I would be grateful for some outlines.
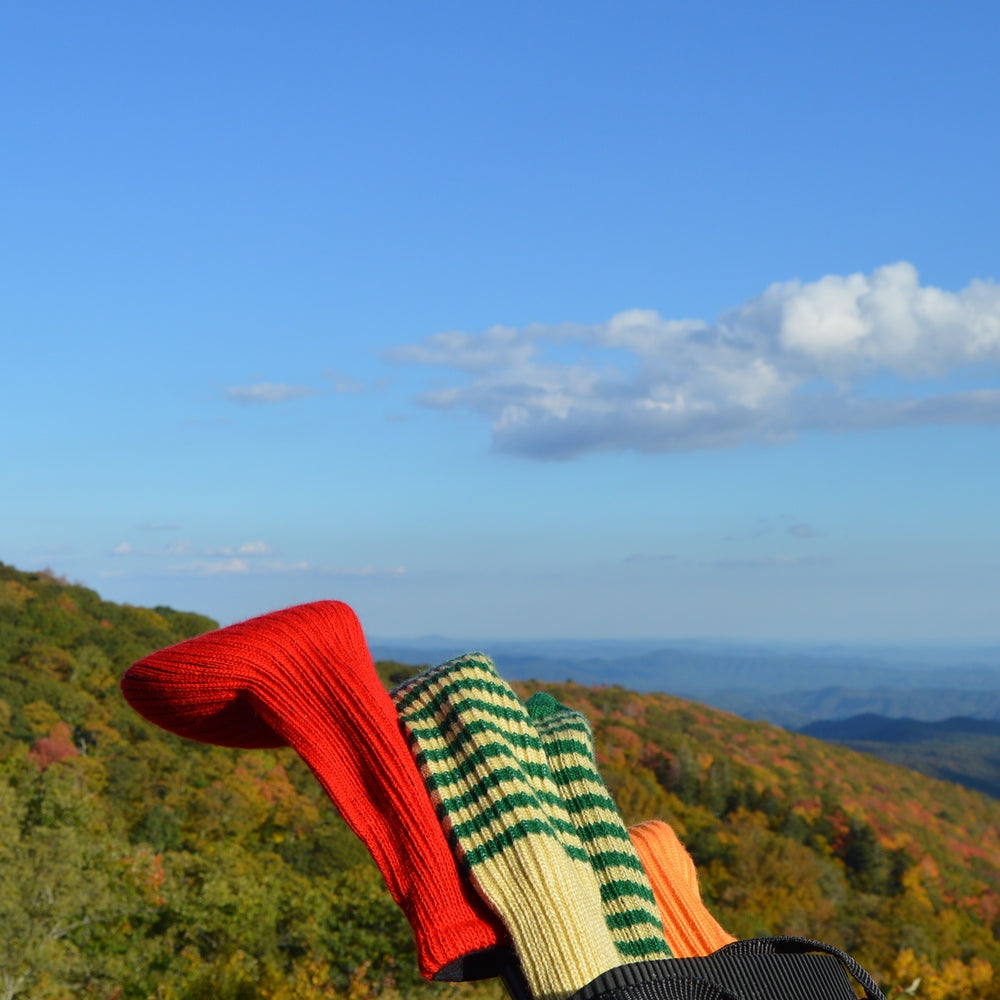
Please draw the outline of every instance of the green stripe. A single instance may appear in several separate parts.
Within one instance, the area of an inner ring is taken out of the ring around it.
[[[604,790],[604,785],[600,778],[599,772],[594,768],[592,760],[584,758],[580,755],[568,758],[564,756],[554,756],[547,753],[551,767],[554,772],[558,771],[566,781],[577,780],[589,784],[596,785]],[[586,763],[580,762],[586,759]]]
[[[620,816],[616,805],[603,786],[595,786],[596,791],[590,791],[567,797],[563,796],[568,811],[572,813],[582,813],[597,809],[603,809],[615,817]],[[624,828],[619,821],[620,828],[624,834]],[[557,785],[562,784],[556,780]]]
[[[401,685],[391,693],[399,712],[407,711],[413,703],[430,691],[435,690],[444,695],[474,689],[494,694],[508,700],[518,701],[512,690],[496,673],[493,664],[486,656],[481,659],[461,658],[424,672]],[[455,679],[454,674],[464,674]]]
[[[456,753],[465,745],[484,733],[494,733],[502,737],[503,741],[526,751],[530,751],[544,758],[544,748],[523,712],[505,709],[498,711],[496,706],[474,699],[467,699],[454,703],[442,703],[432,715],[429,710],[399,716],[404,725],[416,739],[444,739],[452,753]],[[465,720],[461,713],[470,708],[476,708],[492,718]],[[418,717],[420,721],[431,721],[432,725],[428,727],[417,726]],[[502,723],[516,723],[514,727]]]
[[[402,721],[413,742],[419,746],[422,740],[428,741],[443,739],[447,746],[443,748],[427,748],[428,760],[443,760],[456,757],[467,744],[482,744],[478,738],[485,734],[493,734],[500,736],[501,740],[490,740],[490,745],[497,744],[532,752],[545,760],[544,749],[532,732],[519,733],[486,720],[471,720],[466,726],[454,709],[443,713],[436,727],[413,727],[410,719],[404,717]],[[536,776],[550,779],[551,773],[547,765],[525,760],[525,764],[535,769]]]
[[[492,775],[487,775],[477,786],[458,795],[440,798],[440,806],[447,814],[452,815],[463,809],[474,809],[481,815],[498,814],[516,806],[533,807],[548,815],[550,823],[563,832],[575,838],[576,829],[572,822],[543,807],[543,801],[558,808],[558,801],[555,797],[533,788],[525,792],[523,776],[519,776],[522,788],[508,791],[498,797],[495,793],[501,790],[501,780],[494,781]]]
[[[418,767],[422,762],[426,764],[427,769],[443,775],[451,775],[451,780],[459,780],[456,775],[468,775],[470,780],[475,777],[476,768],[485,766],[488,759],[498,757],[505,757],[511,760],[516,760],[520,769],[526,776],[544,781],[551,776],[544,764],[524,760],[511,753],[502,744],[490,743],[466,752],[454,768],[443,769],[436,765],[455,761],[453,756],[434,749],[418,750],[414,753],[419,756]]]
[[[662,925],[659,919],[654,919],[646,909],[633,908],[622,912],[606,912],[606,923],[611,930],[625,930],[642,925],[648,925],[662,931]]]
[[[670,953],[661,936],[659,939],[652,937],[643,938],[638,940],[616,940],[615,943],[620,953],[634,959],[639,959],[653,955],[670,957]]]
[[[483,774],[471,784],[463,783],[459,785],[459,792],[445,796],[440,783],[436,789],[441,795],[442,802],[450,811],[471,807],[479,802],[486,795],[504,794],[511,791],[511,786],[515,785],[519,788],[531,787],[524,774],[518,767],[502,766]]]
[[[451,664],[449,660],[449,663],[430,668],[399,685],[390,692],[390,696],[400,712],[404,711],[415,701],[421,698],[429,687],[438,682],[440,678],[451,672]]]
[[[552,735],[555,740],[563,739],[575,742],[581,742],[589,746],[592,745],[593,739],[592,731],[586,720],[582,720],[578,723],[567,720],[558,724],[551,723],[546,720],[540,723],[535,722],[535,727],[540,734]]]
[[[434,770],[425,760],[426,751],[417,749],[416,760],[424,777],[424,782],[430,792],[438,794],[439,817],[451,815],[460,809],[483,805],[483,812],[495,807],[496,801],[489,796],[490,790],[500,791],[503,779],[513,780],[530,789],[532,800],[527,803],[548,814],[551,823],[561,831],[575,840],[577,836],[576,825],[565,814],[564,803],[560,796],[529,782],[523,773],[526,768],[545,776],[544,765],[529,766],[527,762],[520,761],[502,744],[496,743],[481,747],[450,769]],[[494,767],[483,773],[479,768],[485,760],[493,757],[505,758],[519,763],[521,767]],[[463,790],[458,795],[451,794],[456,785]],[[508,798],[518,793],[509,792],[502,798]]]
[[[558,730],[570,728],[579,729],[585,727],[590,730],[589,720],[582,714],[566,708],[563,712],[544,717],[540,719],[532,719],[539,729]]]
[[[502,744],[492,743],[480,747],[465,756],[450,769],[432,766],[440,762],[436,759],[432,762],[430,756],[435,751],[423,751],[417,743],[416,762],[425,778],[425,784],[433,777],[435,787],[443,790],[449,786],[477,779],[478,769],[484,767],[489,760],[499,758],[515,762],[523,773],[530,777],[544,779],[548,772],[544,765],[521,760]],[[443,761],[451,758],[442,756]]]
[[[655,905],[655,899],[650,888],[646,885],[634,881],[621,879],[616,879],[602,882],[600,889],[602,901],[607,903],[628,896],[636,897]]]
[[[504,831],[516,829],[523,824],[543,823],[547,831],[563,848],[568,855],[575,860],[589,862],[588,856],[582,847],[562,839],[560,834],[572,836],[573,831],[571,825],[561,822],[550,816],[543,819],[523,816],[516,810],[538,805],[532,801],[530,793],[518,792],[506,797],[496,808],[479,814],[461,823],[456,823],[454,814],[448,812],[447,820],[456,836],[461,840],[472,835],[490,831],[493,836],[501,837]]]
[[[542,747],[532,733],[513,732],[500,724],[483,719],[471,720],[459,729],[455,724],[460,720],[453,712],[451,717],[447,719],[457,731],[453,733],[446,731],[445,726],[441,724],[423,727],[413,725],[413,720],[405,716],[402,721],[413,739],[430,741],[443,738],[452,754],[456,752],[465,744],[473,741],[473,737],[486,733],[492,733],[503,737],[503,741],[524,750],[530,750],[544,756]]]
[[[492,701],[472,696],[453,698],[449,692],[434,692],[419,708],[413,707],[397,712],[401,717],[414,724],[434,720],[441,722],[441,715],[462,717],[458,714],[463,711],[477,710],[506,721],[514,721],[527,725],[530,721],[521,707],[499,705]]]
[[[576,759],[581,762],[578,766],[589,766],[590,771],[594,771],[593,757],[589,747],[583,741],[567,738],[553,739],[547,734],[539,730],[539,735],[545,744],[547,753],[552,757]]]
[[[591,862],[595,869],[600,873],[614,867],[624,867],[640,873],[643,879],[647,877],[641,861],[635,853],[628,854],[624,852],[612,851],[596,851],[590,853]]]
[[[463,857],[470,866],[474,866],[497,856],[507,849],[515,847],[517,842],[531,835],[540,835],[552,838],[574,860],[587,863],[586,853],[562,842],[545,822],[537,819],[522,819],[516,826],[506,828],[488,841],[471,849],[461,842],[462,833],[455,833],[456,827],[451,830],[459,844]]]
[[[604,838],[609,838],[617,840],[624,845],[632,843],[628,837],[627,832],[621,823],[602,820],[598,820],[588,823],[579,823],[579,814],[573,813],[581,840],[590,842]]]
[[[520,818],[519,809],[533,809],[544,813],[532,791],[522,788],[507,792],[489,802],[487,808],[477,812],[473,818],[462,823],[454,822],[455,811],[450,807],[450,803],[458,803],[462,796],[449,800],[442,800],[440,806],[450,816],[453,829],[459,831],[468,828],[478,830],[492,823],[502,823],[506,826],[516,825]],[[545,821],[551,825],[551,818],[547,817]]]

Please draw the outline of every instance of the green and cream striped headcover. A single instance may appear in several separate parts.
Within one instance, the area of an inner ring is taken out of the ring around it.
[[[590,783],[571,814],[552,770],[546,748],[525,707],[483,654],[470,654],[426,671],[406,682],[391,694],[429,793],[456,854],[478,891],[502,918],[511,935],[530,989],[536,1000],[562,1000],[605,971],[631,960],[669,956],[661,931],[655,948],[646,921],[631,916],[633,896],[618,877],[628,865],[611,864],[621,843],[606,830],[608,798],[590,818],[587,813],[587,795],[597,793]],[[577,773],[560,752],[555,768],[563,772],[563,787],[573,793]],[[599,879],[592,856],[604,870]]]
[[[529,698],[526,708],[542,742],[550,770],[600,884],[605,918],[623,962],[665,958],[670,956],[657,905],[649,880],[616,806],[597,769],[591,727],[583,715],[564,706],[549,693],[539,692]]]

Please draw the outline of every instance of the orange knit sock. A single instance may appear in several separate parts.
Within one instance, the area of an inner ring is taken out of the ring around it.
[[[701,898],[696,869],[693,860],[669,824],[658,820],[651,820],[629,828],[628,832],[649,878],[659,910],[666,938],[674,956],[678,958],[705,956],[736,940],[723,929],[705,906]]]

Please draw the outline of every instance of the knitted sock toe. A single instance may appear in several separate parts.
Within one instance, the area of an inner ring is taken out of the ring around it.
[[[604,920],[598,881],[551,775],[542,746],[523,705],[483,654],[470,654],[425,672],[405,682],[391,694],[428,790],[455,851],[476,887],[495,909],[508,928],[532,995],[538,1000],[562,1000],[621,961]]]
[[[330,600],[285,609],[215,631],[152,654],[133,665],[121,680],[124,697],[142,715],[163,728],[189,738],[225,746],[256,747],[292,746],[309,766],[348,824],[368,847],[397,903],[404,909],[414,932],[421,971],[427,977],[441,976],[470,954],[493,948],[507,939],[500,924],[461,876],[399,726],[394,706],[378,679],[357,618],[347,605]]]
[[[539,691],[528,700],[526,708],[541,740],[552,775],[600,883],[605,919],[623,962],[670,958],[653,891],[620,814],[597,769],[590,725],[583,715],[564,706],[550,694]]]
[[[681,958],[705,956],[735,940],[719,924],[705,906],[701,897],[696,869],[693,860],[669,824],[658,820],[651,820],[629,828],[628,833],[648,875],[658,906],[666,938],[675,956]]]

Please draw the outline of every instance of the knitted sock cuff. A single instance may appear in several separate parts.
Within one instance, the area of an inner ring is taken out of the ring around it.
[[[671,957],[665,940],[655,898],[646,873],[629,837],[621,816],[597,769],[592,734],[588,720],[580,713],[567,708],[547,692],[538,692],[530,698],[526,707],[542,741],[553,777],[600,883],[605,919],[623,961],[654,960]]]
[[[340,602],[322,601],[277,611],[200,636],[146,657],[132,666],[121,683],[125,698],[144,716],[167,730],[201,741],[240,747],[291,745],[307,763],[348,824],[370,850],[395,900],[405,911],[413,929],[422,972],[428,979],[466,954],[494,947],[506,938],[498,921],[461,877],[400,728],[393,704],[377,676],[359,623],[351,608]]]
[[[658,820],[651,820],[629,828],[628,832],[649,877],[658,906],[666,938],[675,956],[683,958],[705,956],[734,941],[734,937],[724,930],[705,905],[701,897],[697,873],[693,860],[669,824]]]
[[[457,854],[477,888],[498,912],[509,929],[532,994],[537,998],[563,998],[620,961],[604,921],[599,884],[550,772],[542,744],[522,704],[483,654],[468,654],[408,680],[391,694],[437,812]]]

